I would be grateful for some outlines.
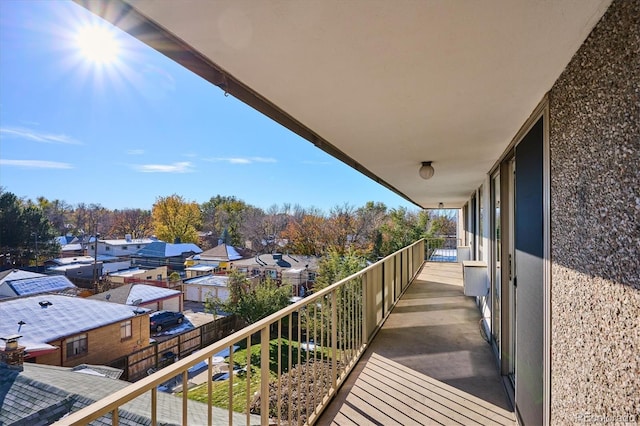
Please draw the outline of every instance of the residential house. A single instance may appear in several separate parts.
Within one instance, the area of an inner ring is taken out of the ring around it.
[[[83,256],[85,253],[83,245],[80,239],[73,236],[68,235],[64,236],[57,237],[57,240],[60,245],[61,249],[60,254],[61,257],[72,257]]]
[[[105,259],[100,259],[96,262],[92,256],[76,256],[72,257],[64,257],[53,259],[48,259],[45,263],[47,273],[52,274],[63,275],[70,279],[75,281],[79,286],[91,288],[93,280],[101,277],[104,273],[104,269]]]
[[[126,284],[101,293],[90,296],[89,299],[101,300],[111,303],[116,303],[133,306],[137,306],[155,311],[159,310],[178,311],[182,311],[182,292],[178,290],[159,287],[151,285],[141,284]]]
[[[478,296],[491,349],[517,422],[524,425],[573,424],[589,421],[638,422],[640,371],[638,319],[640,311],[640,147],[640,100],[640,2],[621,0],[532,2],[494,1],[490,2],[312,2],[296,7],[274,7],[274,2],[238,2],[192,3],[187,6],[155,2],[124,4],[116,11],[85,1],[83,5],[274,120],[366,176],[422,208],[460,208],[462,244],[468,246],[473,260],[485,264],[486,296]],[[233,30],[211,31],[211,23],[225,20]],[[370,275],[365,283],[385,288],[384,277]],[[443,365],[454,355],[471,356],[463,350],[441,354]],[[410,335],[412,343],[428,330],[419,328]],[[407,261],[403,253],[394,259],[393,269]],[[378,317],[367,310],[367,326]],[[473,358],[466,375],[475,372]]]
[[[63,293],[76,295],[77,287],[65,277],[61,276],[50,276],[16,269],[0,272],[0,298],[24,297],[36,294],[49,293]]]
[[[234,270],[242,272],[251,277],[259,276],[264,278],[268,277],[284,284],[285,283],[292,285],[296,295],[304,294],[313,287],[318,270],[319,257],[313,256],[303,256],[303,255],[275,253],[258,255],[254,257],[233,262],[232,266]]]
[[[228,298],[229,294],[228,283],[228,276],[208,274],[210,275],[197,276],[184,280],[183,285],[184,298],[189,301],[204,302],[208,298],[218,298],[224,301]]]
[[[230,269],[231,263],[244,257],[232,246],[222,243],[213,248],[187,258],[184,266],[188,268],[197,265],[205,265],[215,267],[217,271],[222,271]]]
[[[97,250],[97,254],[100,255],[110,256],[118,258],[129,258],[129,257],[150,244],[159,241],[154,238],[143,238],[135,239],[131,237],[131,235],[127,234],[124,239],[98,239]]]
[[[25,359],[35,363],[70,367],[82,364],[108,364],[114,360],[149,345],[150,335],[148,309],[139,307],[63,295],[47,294],[4,300],[0,301],[0,336],[22,335],[20,344],[25,347]]]
[[[196,254],[202,253],[202,250],[196,245],[192,243],[168,243],[159,241],[155,241],[131,255],[132,265],[137,267],[152,268],[161,266],[165,266],[171,271],[184,271],[184,263],[187,258]]]
[[[167,265],[149,269],[137,267],[129,268],[111,272],[107,274],[107,279],[112,283],[118,285],[133,282],[152,282],[160,286],[165,287],[167,286],[168,271]]]

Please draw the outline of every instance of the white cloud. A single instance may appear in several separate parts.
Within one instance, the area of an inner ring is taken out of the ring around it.
[[[130,149],[129,151],[128,149],[126,153],[129,155],[143,155],[145,151],[141,149]]]
[[[209,158],[205,159],[206,161],[217,162],[227,162],[231,164],[241,164],[264,163],[276,163],[277,161],[276,159],[267,157],[215,157],[213,158]]]
[[[55,162],[51,161],[31,160],[14,160],[0,159],[0,165],[6,166],[10,166],[26,168],[55,169],[71,169],[74,167],[68,163]]]
[[[32,129],[6,127],[2,127],[0,130],[0,135],[30,140],[42,143],[52,143],[65,144],[80,145],[83,143],[63,134],[53,134],[36,131]]]
[[[188,173],[193,171],[193,165],[189,162],[179,162],[171,164],[164,164],[166,165],[158,164],[134,165],[133,167],[136,171],[147,173]]]

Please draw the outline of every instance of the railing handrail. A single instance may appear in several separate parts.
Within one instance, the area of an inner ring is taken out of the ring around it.
[[[347,277],[299,301],[284,308],[279,311],[224,338],[179,360],[136,382],[63,418],[56,424],[74,425],[85,424],[112,412],[137,397],[156,388],[163,383],[185,372],[188,368],[206,360],[210,361],[216,353],[231,347],[236,342],[240,341],[268,328],[278,321],[330,294],[340,287],[366,274],[391,258],[397,256],[400,252],[409,251],[425,240],[421,239],[409,245]]]

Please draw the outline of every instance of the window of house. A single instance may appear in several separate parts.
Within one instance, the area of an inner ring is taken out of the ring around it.
[[[261,275],[260,274],[260,269],[256,268],[253,268],[251,273],[253,277]]]
[[[316,273],[314,272],[308,272],[308,281],[315,281],[316,279]]]
[[[105,251],[110,251],[110,246],[106,246],[105,249]]]
[[[139,249],[142,247],[139,245],[137,245],[136,248]]]
[[[121,323],[120,326],[120,334],[121,340],[125,340],[131,338],[132,336],[132,323],[131,319]]]
[[[85,354],[88,352],[88,343],[86,334],[82,334],[73,337],[66,340],[67,358],[71,358],[77,356]]]
[[[273,279],[276,279],[277,277],[277,271],[275,270],[266,270],[265,272],[265,276],[269,277]]]
[[[122,246],[122,250],[128,250],[128,246],[124,245],[126,246]]]

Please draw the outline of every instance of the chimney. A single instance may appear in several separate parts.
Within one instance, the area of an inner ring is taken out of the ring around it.
[[[1,340],[5,341],[5,346],[3,350],[0,350],[0,368],[6,368],[12,370],[19,371],[17,372],[23,371],[24,355],[25,347],[18,345],[18,341],[22,336],[17,334],[5,337],[2,337]]]

